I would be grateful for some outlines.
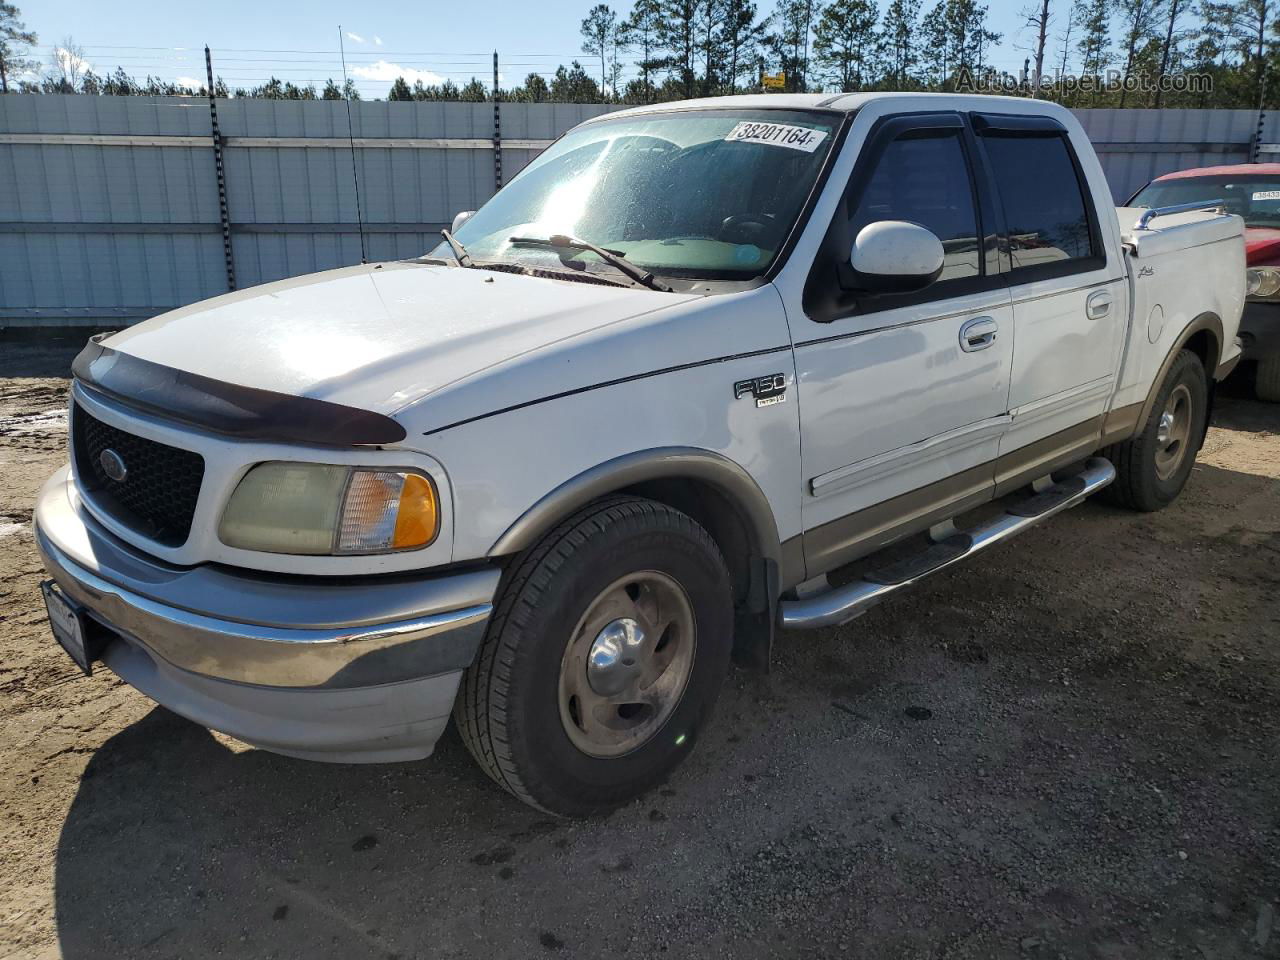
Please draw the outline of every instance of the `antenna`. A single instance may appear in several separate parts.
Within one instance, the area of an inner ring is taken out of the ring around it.
[[[368,263],[367,256],[366,243],[362,217],[359,183],[354,142],[348,80],[345,59],[345,48],[341,24],[338,28],[339,33],[340,51],[344,81],[343,96],[346,106],[348,125],[348,134],[356,205],[357,221],[361,252],[361,264]]]

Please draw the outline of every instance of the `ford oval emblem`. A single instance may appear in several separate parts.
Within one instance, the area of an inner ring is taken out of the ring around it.
[[[115,450],[107,449],[100,454],[99,461],[104,472],[109,479],[118,483],[125,481],[128,472],[127,467],[121,456]]]

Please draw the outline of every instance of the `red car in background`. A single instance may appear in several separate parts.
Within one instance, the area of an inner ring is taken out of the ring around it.
[[[1240,332],[1245,358],[1256,360],[1255,392],[1259,399],[1280,403],[1280,163],[1258,163],[1199,168],[1166,174],[1153,180],[1135,194],[1126,207],[1160,207],[1222,198],[1225,202],[1227,211],[1242,217],[1246,225],[1245,235],[1249,298],[1241,321]]]

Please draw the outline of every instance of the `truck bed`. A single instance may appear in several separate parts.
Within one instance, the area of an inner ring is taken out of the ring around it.
[[[1117,214],[1123,243],[1139,258],[1159,256],[1173,251],[1215,242],[1242,235],[1243,222],[1238,216],[1221,214],[1210,210],[1201,210],[1163,216],[1153,219],[1143,230],[1136,229],[1136,224],[1144,212],[1143,208],[1117,207]]]
[[[1130,313],[1124,353],[1113,409],[1142,402],[1179,335],[1199,316],[1221,317],[1221,339],[1216,360],[1220,364],[1239,353],[1236,337],[1238,321],[1245,294],[1245,265],[1242,218],[1204,210],[1164,215],[1152,220],[1144,230],[1135,227],[1144,209],[1119,207],[1117,213],[1128,270]],[[1212,378],[1215,371],[1212,367],[1205,372]]]

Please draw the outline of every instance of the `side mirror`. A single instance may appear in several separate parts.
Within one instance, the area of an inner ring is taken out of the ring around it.
[[[942,242],[929,229],[904,221],[885,220],[871,223],[861,229],[855,238],[850,256],[850,262],[858,288],[878,293],[902,293],[920,290],[934,282],[943,270],[944,252]]]
[[[459,212],[453,219],[450,232],[455,234],[460,228],[464,224],[474,215],[476,210]]]

